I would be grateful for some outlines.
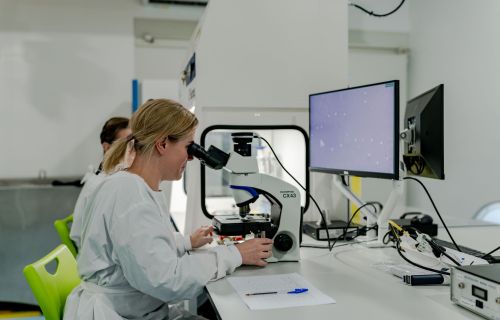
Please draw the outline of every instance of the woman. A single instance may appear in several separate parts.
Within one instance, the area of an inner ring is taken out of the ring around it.
[[[132,134],[128,138],[117,140],[106,154],[103,166],[105,171],[113,170],[123,157],[128,144],[132,141],[136,155],[132,164],[127,170],[114,173],[101,184],[89,199],[83,224],[81,244],[78,259],[78,268],[83,282],[67,298],[64,319],[169,319],[169,303],[196,297],[208,281],[220,278],[230,273],[241,264],[266,266],[265,258],[271,257],[272,240],[268,239],[253,239],[234,246],[218,246],[191,254],[187,252],[211,242],[210,228],[199,228],[189,238],[173,231],[164,199],[159,187],[161,181],[180,179],[187,162],[192,159],[187,152],[187,147],[192,143],[198,120],[180,104],[170,100],[158,99],[146,102],[131,119]]]

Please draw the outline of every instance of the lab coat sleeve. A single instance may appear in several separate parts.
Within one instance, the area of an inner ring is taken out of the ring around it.
[[[153,203],[137,203],[125,212],[117,212],[108,222],[108,227],[113,249],[113,258],[121,267],[126,278],[132,287],[163,301],[172,301],[192,298],[199,294],[208,281],[222,276],[232,271],[239,265],[232,249],[227,247],[208,251],[201,254],[184,255],[178,256],[175,236],[156,208]]]
[[[176,240],[177,249],[179,256],[183,255],[184,254],[188,251],[192,250],[191,239],[190,241],[190,236],[185,236],[178,232],[174,232],[175,242]]]
[[[217,260],[219,264],[217,268],[218,272],[215,278],[210,280],[215,280],[219,279],[223,277],[227,274],[234,272],[235,268],[242,264],[242,257],[237,248],[233,245],[228,246],[222,245],[211,248],[211,250],[215,252],[218,258]]]

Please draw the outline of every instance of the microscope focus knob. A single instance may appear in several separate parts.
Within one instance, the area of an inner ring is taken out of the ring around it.
[[[282,233],[278,235],[277,235],[274,240],[274,246],[277,250],[285,252],[291,249],[293,245],[293,240],[289,235]]]

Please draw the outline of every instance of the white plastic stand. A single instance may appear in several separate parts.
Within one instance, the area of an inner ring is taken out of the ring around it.
[[[388,245],[383,243],[383,238],[388,231],[388,221],[398,203],[398,201],[403,193],[403,180],[393,180],[393,188],[390,195],[377,219],[378,233],[377,240],[366,243],[366,247],[384,247]]]
[[[333,175],[333,183],[345,197],[354,203],[359,207],[360,207],[366,204],[360,199],[359,199],[357,195],[352,192],[352,190],[343,184],[340,175]],[[377,221],[377,217],[376,213],[371,211],[368,206],[360,209],[361,212],[364,213],[367,219],[367,227],[371,227],[375,226]],[[376,231],[373,229],[368,231],[366,235],[364,240],[372,240],[377,239]]]
[[[374,248],[379,247],[384,247],[389,245],[383,243],[383,238],[388,231],[388,220],[398,203],[398,201],[403,193],[403,180],[393,180],[393,187],[391,193],[382,210],[378,216],[370,210],[369,206],[359,209],[364,213],[367,218],[367,227],[369,228],[378,225],[378,233],[374,230],[369,230],[363,240],[367,240],[370,242],[366,242],[366,246]],[[334,184],[346,198],[353,202],[359,207],[366,204],[346,186],[342,182],[340,175],[334,175],[333,182]]]

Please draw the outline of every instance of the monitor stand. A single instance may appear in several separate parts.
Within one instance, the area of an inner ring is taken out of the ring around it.
[[[344,185],[340,175],[333,175],[333,183],[337,188],[344,196],[358,207],[361,207],[366,204],[355,194],[352,191],[349,187]],[[360,209],[361,213],[365,214],[366,218],[367,224],[366,222],[367,227],[371,227],[376,225],[377,217],[376,213],[372,209],[369,205]],[[377,238],[376,232],[374,229],[367,231],[366,235],[361,237],[355,238],[359,241],[369,241],[378,239]]]
[[[379,247],[385,247],[390,244],[383,244],[383,239],[388,230],[388,221],[403,193],[403,180],[393,180],[393,185],[391,193],[378,217],[376,213],[371,210],[370,206],[367,206],[361,209],[361,212],[364,213],[367,219],[367,228],[378,225],[378,232],[374,230],[368,231],[365,237],[359,237],[355,240],[365,242],[365,246],[374,248]],[[340,190],[343,195],[357,206],[360,207],[366,204],[346,186],[342,182],[340,175],[334,175],[333,182],[336,187]]]
[[[393,184],[391,193],[382,210],[377,218],[378,231],[377,240],[366,243],[366,246],[374,248],[379,247],[384,247],[390,244],[383,244],[383,239],[387,232],[389,231],[388,222],[389,219],[397,205],[399,200],[403,194],[403,180],[393,180]]]

